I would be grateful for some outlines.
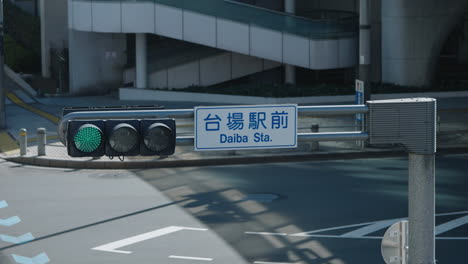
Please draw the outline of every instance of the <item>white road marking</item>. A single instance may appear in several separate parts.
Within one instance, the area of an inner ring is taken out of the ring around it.
[[[119,248],[127,246],[147,240],[165,235],[179,231],[183,230],[206,231],[208,229],[200,228],[194,228],[174,226],[170,226],[168,227],[149,232],[110,243],[93,248],[92,250],[104,251],[114,253],[129,254],[133,253],[131,251],[127,251],[117,250]]]
[[[343,237],[352,237],[356,238],[357,237],[361,237],[379,230],[390,226],[396,222],[397,221],[391,220],[385,220],[387,221],[382,221],[369,225],[366,226],[341,235]]]
[[[440,225],[436,226],[435,231],[435,235],[439,235],[440,234],[456,228],[465,224],[468,223],[468,215],[463,217],[462,217],[445,223]]]
[[[294,264],[296,263],[292,263],[278,262],[267,262],[259,261],[255,261],[254,264]]]
[[[282,236],[286,236],[289,234],[285,233],[279,233],[263,232],[245,232],[245,234],[263,235],[267,235]]]
[[[287,235],[290,236],[309,237],[324,238],[337,238],[360,239],[383,239],[379,236],[364,236],[366,235],[384,228],[389,224],[403,220],[409,220],[406,218],[396,218],[398,219],[393,219],[370,222],[335,227],[292,234]],[[436,217],[440,216],[463,215],[467,215],[440,225],[435,228],[435,234],[437,235],[448,231],[468,223],[468,211],[460,211],[458,212],[444,213],[435,215]],[[333,231],[343,229],[351,228],[354,227],[363,227],[341,235],[334,235],[320,234],[320,233],[329,231]],[[437,240],[468,240],[468,237],[436,237]]]
[[[196,257],[180,256],[173,255],[169,256],[169,258],[181,259],[192,260],[207,261],[211,261],[214,259],[210,258],[206,258]]]

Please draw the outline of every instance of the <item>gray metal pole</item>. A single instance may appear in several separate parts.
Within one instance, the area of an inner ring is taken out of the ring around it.
[[[318,141],[314,141],[310,143],[310,147],[311,151],[318,151],[319,149],[319,143]],[[313,133],[318,133],[319,131],[319,125],[317,124],[312,124],[310,129],[311,129],[312,134]]]
[[[431,264],[435,263],[435,211],[435,154],[418,154],[410,153],[409,156],[409,242],[409,264]]]
[[[284,64],[285,85],[286,84],[296,84],[296,70],[294,66],[289,64]],[[296,0],[284,0],[284,11],[287,13],[292,14],[294,15],[296,11]],[[287,20],[287,24],[289,22],[290,24],[290,20]]]
[[[370,65],[371,51],[370,53],[371,45],[371,35],[370,12],[370,0],[360,0],[359,27],[359,79],[364,82],[364,102],[370,100]]]
[[[46,145],[47,141],[46,134],[46,129],[44,128],[38,128],[37,131],[37,155],[40,156],[45,156],[46,154]]]
[[[6,122],[6,112],[5,108],[6,102],[5,103],[6,95],[6,88],[4,78],[4,43],[3,20],[3,0],[0,0],[0,129],[5,129],[7,125]]]

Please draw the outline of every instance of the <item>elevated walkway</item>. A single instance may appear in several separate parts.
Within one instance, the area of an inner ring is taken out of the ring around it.
[[[149,33],[185,41],[231,52],[255,57],[279,63],[285,63],[311,69],[327,69],[344,68],[354,66],[357,61],[357,17],[321,19],[311,19],[299,17],[229,1],[219,0],[138,0],[131,1],[117,0],[69,0],[69,27],[78,31],[112,33]]]

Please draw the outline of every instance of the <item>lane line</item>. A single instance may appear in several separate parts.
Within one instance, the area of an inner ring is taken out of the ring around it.
[[[289,236],[302,236],[306,237],[311,236],[314,234],[328,231],[332,231],[342,229],[356,227],[368,225],[370,225],[384,221],[393,221],[397,222],[403,220],[409,220],[406,218],[396,218],[394,219],[384,220],[369,222],[356,224],[340,226],[310,231],[292,234],[289,234]],[[445,213],[435,214],[436,217],[441,216],[446,216],[457,215],[468,214],[468,211],[457,211],[459,212],[455,212]]]
[[[298,233],[288,235],[290,236],[309,236],[313,234],[322,232],[331,231],[348,228],[361,226],[373,224],[377,222],[379,221],[377,221],[375,222],[369,222],[357,224],[341,226],[329,228],[322,229],[311,231]]]
[[[468,223],[468,215],[463,217],[462,217],[445,223],[440,225],[436,226],[435,231],[435,235],[439,235],[440,234],[456,228],[460,226],[464,225]]]
[[[280,236],[286,236],[289,234],[285,233],[279,233],[263,232],[245,232],[245,234],[263,235],[267,235]]]
[[[209,229],[199,228],[195,228],[175,226],[168,226],[170,227],[163,228],[124,239],[113,242],[93,248],[91,249],[94,250],[115,253],[127,254],[131,254],[131,251],[127,251],[117,250],[119,248],[127,246],[147,240],[162,236],[183,230],[203,231],[207,231]]]
[[[363,227],[341,235],[343,237],[361,237],[379,230],[388,227],[397,222],[398,221],[390,220],[385,220],[387,221],[382,221]]]
[[[169,258],[180,259],[192,260],[205,261],[213,261],[213,258],[205,258],[197,257],[181,256],[172,255],[170,256],[169,257]]]
[[[296,263],[292,263],[288,262],[289,263],[281,262],[268,262],[260,261],[256,261],[252,263],[257,264],[294,264]]]
[[[60,118],[53,115],[37,108],[33,107],[26,103],[16,95],[12,92],[8,92],[7,95],[8,99],[12,102],[18,106],[19,106],[42,117],[52,122],[52,123],[57,124],[60,122]]]
[[[372,236],[352,237],[345,237],[338,235],[323,235],[315,234],[312,234],[308,235],[304,235],[304,237],[321,238],[328,238],[347,239],[378,239],[380,240],[384,237],[378,236]],[[434,239],[441,240],[468,240],[468,237],[437,237]]]

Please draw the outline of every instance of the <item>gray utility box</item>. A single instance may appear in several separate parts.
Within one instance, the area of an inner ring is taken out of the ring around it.
[[[409,98],[407,99],[399,99],[385,100],[367,101],[369,112],[367,120],[367,124],[370,144],[402,144],[410,153],[425,154],[431,154],[436,152],[436,99],[428,98]]]

